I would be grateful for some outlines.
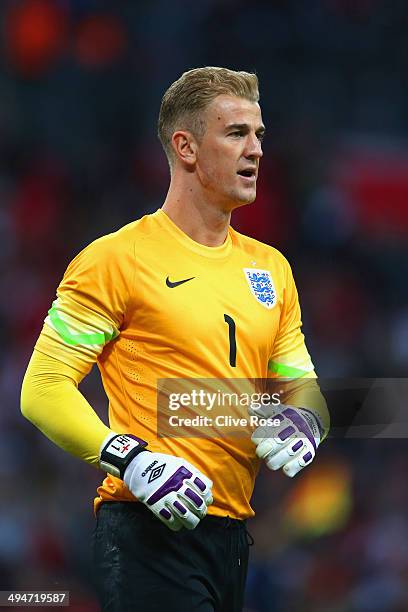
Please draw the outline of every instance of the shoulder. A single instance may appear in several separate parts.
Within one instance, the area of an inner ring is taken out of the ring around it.
[[[281,267],[284,271],[290,271],[290,264],[284,255],[277,249],[273,247],[241,233],[230,227],[230,232],[234,245],[242,251],[242,252],[256,260],[258,259],[269,262],[275,266]]]
[[[156,224],[154,218],[155,214],[149,214],[125,225],[115,231],[97,238],[82,249],[73,260],[71,263],[81,260],[86,260],[90,263],[106,262],[111,264],[123,258],[134,258],[137,247],[143,240],[154,232],[156,228]]]

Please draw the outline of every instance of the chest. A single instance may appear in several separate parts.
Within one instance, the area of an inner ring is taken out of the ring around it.
[[[261,354],[266,357],[271,353],[275,337],[278,331],[281,311],[281,288],[272,275],[260,275],[245,266],[246,261],[210,261],[187,257],[177,253],[168,253],[168,257],[149,255],[138,266],[134,300],[135,306],[132,316],[132,327],[138,330],[139,337],[146,342],[159,342],[164,346],[182,347],[193,356],[195,351],[210,348],[225,352],[230,362],[234,357],[234,345],[242,351]]]

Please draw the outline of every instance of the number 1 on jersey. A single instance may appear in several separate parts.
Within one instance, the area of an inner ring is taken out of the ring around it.
[[[230,345],[229,358],[229,362],[232,367],[236,367],[236,355],[237,351],[236,340],[236,325],[234,319],[230,316],[224,313],[224,321],[228,324],[229,328],[229,341]]]

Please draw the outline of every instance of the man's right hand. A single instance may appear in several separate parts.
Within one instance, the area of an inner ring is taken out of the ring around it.
[[[131,460],[124,473],[123,480],[131,492],[138,500],[146,505],[159,519],[173,531],[177,531],[184,527],[188,529],[194,529],[207,512],[207,507],[214,501],[211,492],[213,482],[187,461],[178,457],[160,453],[150,452],[141,452]]]

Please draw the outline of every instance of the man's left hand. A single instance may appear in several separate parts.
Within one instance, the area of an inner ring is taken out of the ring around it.
[[[321,432],[317,418],[313,413],[306,409],[283,405],[277,406],[264,405],[256,409],[250,408],[249,412],[260,419],[279,420],[279,425],[258,425],[251,438],[256,446],[256,453],[259,458],[264,459],[268,468],[272,470],[283,468],[283,472],[289,477],[293,477],[301,470],[312,462],[321,440]]]

